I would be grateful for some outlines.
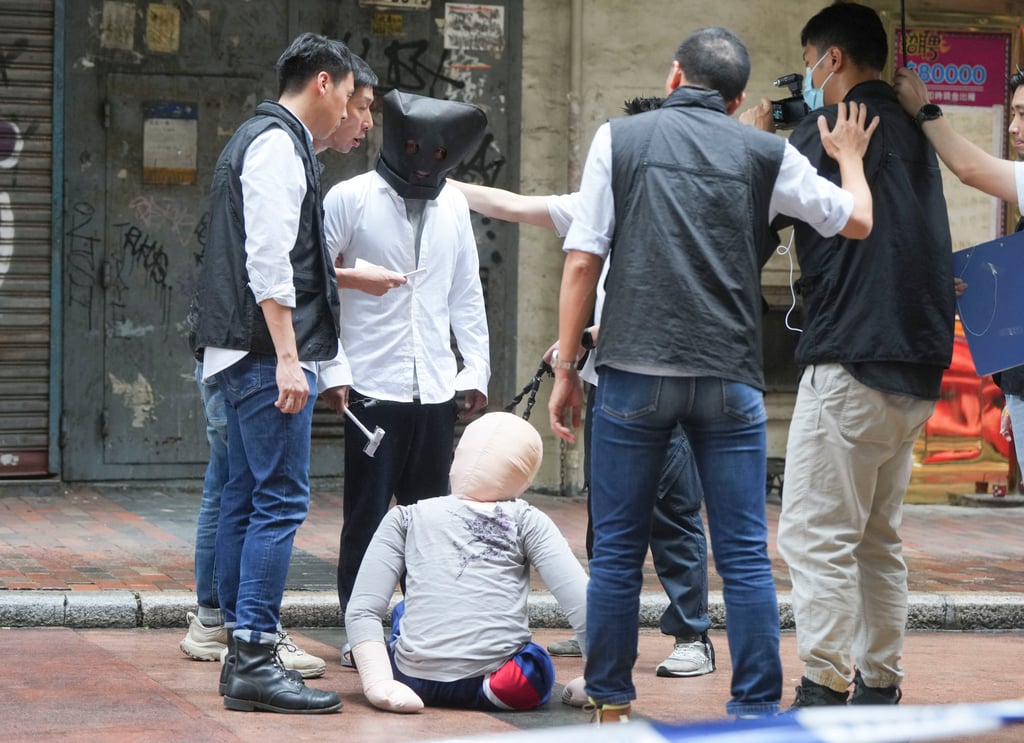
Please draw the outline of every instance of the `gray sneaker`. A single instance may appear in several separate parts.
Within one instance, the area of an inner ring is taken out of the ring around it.
[[[667,659],[657,666],[656,673],[658,677],[690,677],[708,674],[716,670],[714,650],[709,638],[705,636],[695,641],[677,638],[673,651]]]
[[[570,657],[581,657],[582,655],[577,639],[573,638],[568,640],[560,641],[551,644],[547,646],[547,651],[551,656]]]

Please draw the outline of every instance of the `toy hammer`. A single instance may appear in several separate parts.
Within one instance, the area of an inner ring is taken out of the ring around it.
[[[372,434],[346,406],[343,411],[349,418],[360,430],[367,437],[368,441],[363,450],[368,457],[373,457],[386,431],[377,426]]]

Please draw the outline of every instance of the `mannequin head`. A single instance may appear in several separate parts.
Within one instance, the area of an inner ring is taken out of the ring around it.
[[[518,498],[529,487],[540,468],[543,448],[540,435],[527,421],[511,413],[495,412],[486,414],[468,425],[455,452],[450,475],[453,494],[462,499],[483,502],[493,502]]]

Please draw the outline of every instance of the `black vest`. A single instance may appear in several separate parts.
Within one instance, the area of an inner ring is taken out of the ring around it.
[[[654,375],[699,377],[708,376],[738,381],[763,389],[761,270],[775,244],[769,237],[769,203],[782,160],[785,140],[730,119],[720,93],[702,88],[680,87],[671,94],[658,110],[611,121],[612,175],[616,222],[596,364]]]
[[[221,152],[212,181],[207,242],[194,305],[195,323],[194,351],[210,346],[273,355],[275,350],[263,313],[248,286],[242,192],[240,180],[245,153],[254,139],[271,127],[278,127],[289,133],[302,157],[307,181],[296,242],[290,250],[296,301],[292,317],[299,359],[303,361],[329,360],[336,356],[340,329],[339,302],[334,271],[324,239],[320,170],[304,127],[288,110],[275,102],[264,101],[257,107],[255,116],[241,125]]]
[[[837,235],[826,239],[805,223],[795,223],[795,239],[802,276],[799,283],[803,297],[805,324],[795,352],[798,366],[826,363],[893,362],[948,367],[953,349],[954,299],[949,222],[936,153],[912,119],[903,111],[889,83],[870,81],[853,86],[845,99],[866,104],[868,121],[877,115],[881,121],[871,140],[863,164],[873,199],[873,227],[869,236],[859,241]],[[823,152],[816,115],[807,117],[794,131],[789,142],[806,155],[824,178],[840,183],[838,164]],[[833,127],[836,116],[835,104],[818,110]]]

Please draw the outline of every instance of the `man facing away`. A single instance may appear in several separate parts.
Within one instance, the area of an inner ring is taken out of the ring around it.
[[[860,159],[873,128],[864,129],[864,112],[855,106],[831,133],[822,125],[821,138],[842,164],[846,191],[818,177],[808,162],[783,141],[729,118],[741,103],[750,68],[748,51],[735,35],[721,27],[696,30],[678,48],[666,84],[667,99],[659,110],[603,124],[595,136],[582,178],[580,207],[564,245],[567,255],[561,287],[559,349],[575,349],[593,305],[593,294],[605,255],[611,254],[606,301],[596,359],[600,379],[594,411],[592,493],[595,538],[587,605],[588,650],[585,668],[586,689],[600,722],[628,719],[635,690],[630,676],[635,659],[642,572],[659,476],[673,429],[680,424],[693,449],[703,485],[713,552],[723,581],[727,631],[733,666],[729,713],[738,716],[770,715],[778,709],[782,686],[778,610],[767,545],[765,503],[766,443],[762,361],[760,271],[769,254],[769,222],[774,213],[797,214],[824,233],[863,236],[870,232],[872,203]],[[584,401],[575,361],[553,358],[556,379],[548,407],[553,431],[571,443]]]
[[[256,115],[238,128],[220,155],[211,185],[209,238],[197,293],[196,349],[204,349],[204,378],[215,377],[226,402],[229,478],[222,492],[216,542],[218,595],[230,641],[220,686],[228,709],[304,713],[338,711],[342,703],[336,693],[311,689],[280,665],[276,655],[281,602],[295,533],[308,512],[310,435],[318,362],[332,359],[338,351],[338,295],[334,270],[323,237],[319,168],[312,141],[328,137],[346,116],[346,105],[354,92],[350,52],[342,43],[308,32],[296,38],[278,60],[279,99],[257,105]]]
[[[778,547],[790,570],[798,651],[805,668],[794,707],[847,704],[848,686],[854,686],[851,704],[897,704],[901,696],[902,653],[908,603],[907,574],[899,533],[904,495],[912,473],[914,444],[939,395],[942,376],[952,356],[954,301],[948,219],[936,155],[914,121],[904,113],[891,86],[879,79],[890,50],[881,20],[873,9],[854,3],[835,3],[811,18],[801,32],[809,105],[831,122],[837,106],[862,104],[881,122],[863,160],[874,198],[874,228],[869,236],[822,237],[804,221],[795,221],[795,242],[801,269],[805,324],[795,352],[802,373],[788,439],[785,472],[786,493],[779,522]],[[792,133],[790,140],[826,178],[838,180],[837,164],[817,140],[813,114]]]
[[[655,569],[670,601],[660,619],[661,632],[674,638],[673,651],[656,669],[656,675],[666,677],[694,677],[713,672],[716,668],[714,648],[709,636],[707,544],[701,512],[702,490],[690,447],[681,429],[676,429],[660,482],[653,518],[650,546]],[[464,192],[471,209],[490,217],[544,227],[564,238],[574,220],[580,193],[542,196],[524,195],[497,188],[451,180],[450,184]],[[591,557],[593,536],[589,499],[593,406],[598,377],[594,364],[594,354],[590,352],[579,376],[589,384],[584,425],[584,460],[585,484],[588,490],[587,554]],[[606,260],[597,288],[594,316],[595,322],[584,331],[582,346],[592,350],[599,338],[599,327],[604,300],[603,281],[608,264]],[[657,109],[664,100],[659,97],[630,99],[624,106],[625,112],[631,115]],[[551,655],[583,655],[575,637],[548,645]],[[567,688],[562,702],[573,703]]]

